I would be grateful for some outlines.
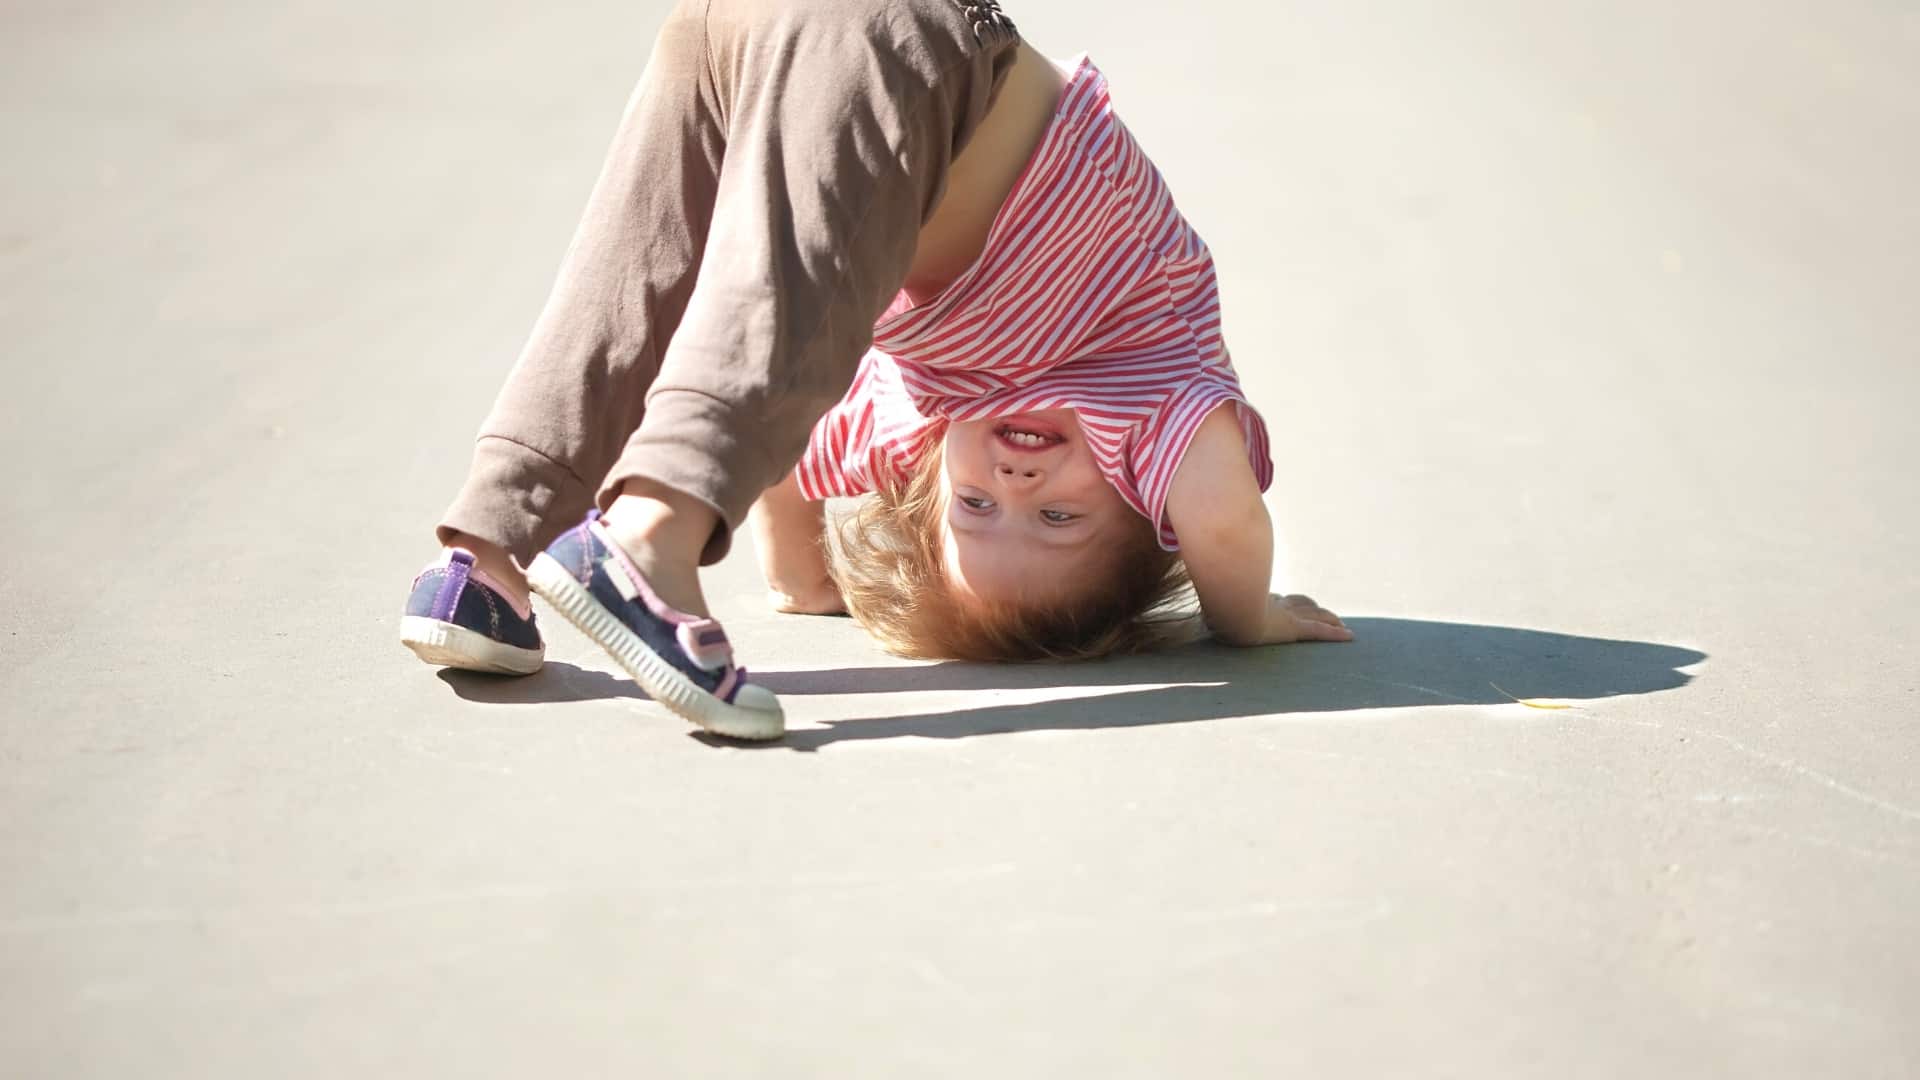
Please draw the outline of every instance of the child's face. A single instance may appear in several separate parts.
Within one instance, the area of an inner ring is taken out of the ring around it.
[[[1095,579],[1121,546],[1110,541],[1135,514],[1099,470],[1072,410],[1055,409],[990,420],[950,423],[945,436],[945,555],[948,570],[961,593],[984,600],[1011,603],[1062,598]]]

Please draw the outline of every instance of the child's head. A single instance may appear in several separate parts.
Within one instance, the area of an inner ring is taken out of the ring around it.
[[[1187,583],[1178,556],[1160,549],[1153,524],[1129,507],[1102,474],[1071,410],[1051,410],[992,420],[951,423],[938,447],[923,456],[914,477],[883,488],[832,529],[832,572],[851,613],[891,651],[913,657],[979,660],[1081,659],[1151,648],[1180,635],[1182,623],[1172,609]]]

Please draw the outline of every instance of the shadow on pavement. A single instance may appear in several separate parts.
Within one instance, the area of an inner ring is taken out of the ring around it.
[[[1028,704],[998,705],[928,714],[882,716],[831,721],[825,727],[796,730],[766,747],[810,751],[834,742],[902,737],[957,738],[1022,731],[1118,728],[1259,715],[1459,704],[1503,704],[1518,698],[1581,700],[1649,693],[1684,686],[1693,676],[1679,669],[1704,661],[1705,653],[1676,646],[1575,636],[1527,629],[1389,618],[1353,618],[1355,642],[1242,650],[1202,643],[1161,654],[1074,665],[992,665],[948,663],[921,666],[755,673],[756,680],[783,695],[1019,690],[1059,687],[1143,687]],[[694,733],[715,745],[748,745]]]
[[[1692,676],[1680,669],[1702,662],[1707,654],[1678,646],[1575,636],[1527,629],[1392,618],[1352,618],[1355,642],[1243,650],[1202,643],[1158,654],[1071,665],[1009,665],[946,663],[796,671],[754,671],[753,679],[784,696],[890,694],[939,691],[1023,691],[1071,686],[1096,692],[1043,702],[981,707],[926,714],[856,717],[791,732],[776,744],[742,744],[696,732],[692,736],[724,747],[758,745],[810,752],[833,742],[904,737],[957,738],[1022,731],[1118,728],[1259,715],[1460,704],[1503,704],[1518,698],[1582,700],[1656,692],[1686,685]],[[443,669],[438,676],[464,699],[493,703],[528,704],[646,696],[624,678],[550,659],[539,674],[513,679]]]
[[[436,675],[464,700],[496,704],[539,704],[615,698],[651,699],[627,678],[550,659],[545,662],[540,671],[528,676],[502,676],[443,668]]]

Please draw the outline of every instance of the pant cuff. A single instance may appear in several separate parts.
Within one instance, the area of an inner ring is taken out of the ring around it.
[[[701,555],[701,566],[719,562],[730,549],[732,531],[743,522],[752,504],[790,465],[777,464],[759,437],[764,423],[705,393],[664,388],[649,395],[644,419],[610,471],[596,499],[604,511],[627,479],[649,480],[703,502],[720,518]]]
[[[462,488],[435,531],[444,545],[455,532],[468,534],[503,547],[524,566],[557,536],[580,519],[593,504],[593,490],[564,466],[516,441],[484,435],[476,442],[471,468]]]

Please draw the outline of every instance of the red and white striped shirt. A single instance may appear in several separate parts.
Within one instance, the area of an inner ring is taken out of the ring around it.
[[[1052,408],[1073,409],[1101,471],[1130,506],[1157,524],[1163,549],[1179,547],[1163,510],[1175,471],[1203,417],[1221,403],[1233,402],[1261,491],[1273,478],[1265,424],[1245,399],[1222,339],[1216,280],[1210,251],[1176,208],[1160,174],[1112,110],[1105,78],[1083,53],[1032,157],[992,223],[981,256],[933,301],[916,306],[903,291],[875,325],[873,342],[843,400],[817,423],[796,473],[801,493],[811,500],[870,492],[884,473],[905,477],[951,421],[981,420]]]

